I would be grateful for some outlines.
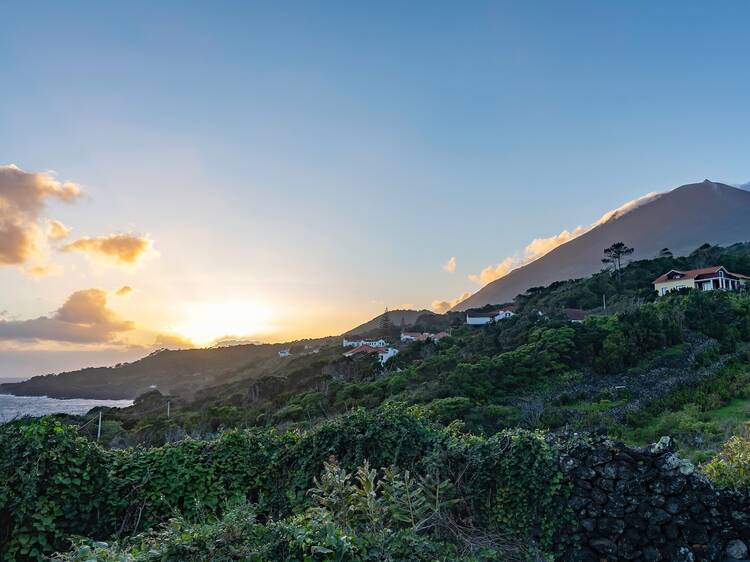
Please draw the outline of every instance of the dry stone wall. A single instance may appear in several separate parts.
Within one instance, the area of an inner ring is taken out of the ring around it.
[[[634,448],[619,442],[603,439],[593,441],[569,440],[562,444],[561,468],[572,487],[569,504],[574,514],[574,543],[578,545],[570,552],[569,560],[576,562],[586,562],[634,560],[651,562],[666,561],[735,561],[750,558],[747,547],[750,543],[750,497],[735,492],[717,489],[689,463],[675,456],[673,440],[666,437],[650,447]]]

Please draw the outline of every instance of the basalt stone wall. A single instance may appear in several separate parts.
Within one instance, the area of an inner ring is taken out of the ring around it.
[[[652,562],[661,561],[720,561],[749,559],[747,547],[750,543],[750,498],[734,492],[717,489],[690,464],[674,455],[672,440],[664,438],[648,448],[634,448],[607,439],[585,444],[568,442],[561,457],[561,468],[573,487],[569,503],[575,515],[576,536],[574,540],[578,545],[568,558],[573,561],[582,562],[635,560]]]

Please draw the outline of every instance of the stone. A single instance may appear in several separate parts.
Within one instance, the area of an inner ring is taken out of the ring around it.
[[[611,479],[603,478],[599,480],[598,485],[601,489],[606,491],[611,492],[615,490],[615,481]]]
[[[577,459],[568,455],[564,455],[566,456],[561,457],[560,462],[561,469],[565,472],[570,472],[581,466],[581,462]]]
[[[657,562],[662,560],[662,556],[659,550],[652,546],[647,546],[642,551],[642,555],[643,559],[647,562]]]
[[[625,530],[625,524],[623,520],[611,517],[603,517],[597,521],[597,529],[602,533],[609,535],[619,535]]]
[[[596,472],[592,469],[585,466],[581,466],[576,469],[574,473],[576,477],[585,480],[591,480],[596,476]]]
[[[649,447],[649,452],[652,454],[657,455],[674,450],[674,443],[670,436],[662,436],[657,442]]]
[[[592,518],[585,518],[580,521],[581,527],[582,527],[588,532],[592,532],[595,530],[596,526],[596,520]]]
[[[671,515],[662,509],[656,508],[653,512],[649,520],[649,524],[653,526],[658,526],[665,523],[671,519]]]
[[[570,559],[571,562],[599,562],[599,556],[592,550],[586,547],[581,547],[573,553]]]
[[[680,501],[674,497],[670,497],[666,502],[664,508],[667,512],[673,515],[679,513],[682,508]]]
[[[730,541],[725,548],[726,555],[731,559],[736,560],[740,560],[746,558],[748,553],[748,549],[744,542],[738,539],[733,539],[735,540]]]
[[[612,460],[613,454],[610,450],[602,448],[593,449],[588,459],[590,466],[595,466],[599,465],[604,464]]]
[[[617,555],[617,545],[613,541],[602,537],[598,537],[600,538],[595,538],[589,541],[589,546],[598,553],[602,555]]]

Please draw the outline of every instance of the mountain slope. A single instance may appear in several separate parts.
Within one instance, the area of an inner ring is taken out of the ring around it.
[[[435,313],[429,310],[405,310],[393,310],[388,312],[390,319],[394,326],[399,327],[403,324],[403,326],[408,327],[413,326],[422,315],[434,315]],[[344,335],[367,335],[379,329],[382,317],[382,314],[348,331]]]
[[[540,258],[490,283],[473,295],[455,306],[453,310],[463,310],[488,304],[508,302],[531,287],[548,285],[552,282],[585,276],[600,270],[603,249],[620,240],[635,249],[632,260],[652,258],[663,248],[668,247],[675,255],[688,253],[705,242],[722,245],[750,240],[750,192],[723,184],[706,180],[700,183],[684,185],[662,195],[630,211],[601,224],[584,234],[562,245]]]

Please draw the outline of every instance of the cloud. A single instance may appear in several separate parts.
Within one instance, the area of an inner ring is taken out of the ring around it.
[[[451,273],[455,272],[456,268],[456,259],[455,257],[451,257],[442,267],[443,270],[447,272]]]
[[[477,274],[472,274],[468,276],[470,280],[483,286],[506,275],[515,269],[538,259],[561,245],[570,241],[609,221],[616,219],[633,210],[657,198],[660,194],[652,192],[628,202],[613,210],[609,211],[589,226],[578,226],[571,231],[565,230],[556,235],[546,238],[537,238],[533,240],[525,247],[522,255],[516,254],[507,257],[495,265],[487,267]]]
[[[53,275],[58,275],[62,273],[63,269],[62,267],[55,264],[44,263],[27,267],[24,271],[26,274],[32,277],[45,277]]]
[[[46,341],[76,343],[112,343],[119,334],[135,329],[135,325],[131,321],[125,320],[107,306],[107,295],[105,291],[95,288],[75,291],[56,312],[50,316],[43,316],[28,320],[0,320],[0,340],[23,341]]]
[[[71,230],[70,228],[65,225],[61,222],[57,220],[47,219],[47,236],[50,240],[54,241],[58,241],[67,238]]]
[[[473,294],[469,292],[466,292],[458,297],[452,300],[436,300],[432,302],[431,307],[434,311],[441,314],[446,312],[459,303],[468,298]]]
[[[148,237],[132,234],[113,234],[108,236],[90,237],[83,237],[65,245],[62,249],[67,252],[80,252],[109,265],[120,266],[132,266],[149,254],[152,247],[152,242]]]
[[[152,346],[156,348],[181,349],[192,349],[197,346],[189,339],[177,334],[164,333],[157,335]]]
[[[129,286],[124,286],[120,288],[114,293],[118,296],[126,296],[133,292],[133,289]]]
[[[40,226],[42,214],[49,200],[55,199],[69,204],[81,196],[80,187],[72,182],[59,182],[50,172],[27,172],[12,164],[0,166],[0,266],[23,266],[34,262],[38,265],[45,262],[46,241]]]

